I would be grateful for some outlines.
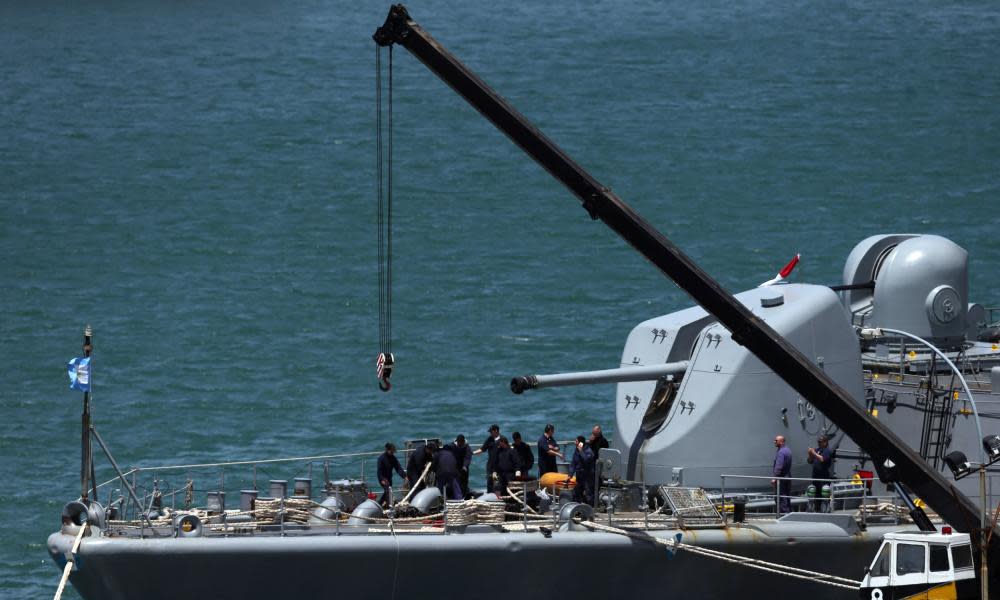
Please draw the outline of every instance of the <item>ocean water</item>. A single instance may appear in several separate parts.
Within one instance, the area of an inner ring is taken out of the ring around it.
[[[0,598],[43,597],[54,592],[59,575],[44,546],[64,503],[79,494],[79,393],[68,391],[64,363],[79,353],[84,324],[94,327],[94,423],[122,465],[148,465],[376,450],[387,440],[464,433],[477,442],[492,421],[533,440],[547,421],[568,438],[600,422],[614,436],[611,385],[511,396],[506,383],[515,374],[614,367],[629,329],[644,319],[689,305],[686,296],[602,225],[591,221],[575,199],[405,51],[394,52],[394,344],[398,365],[391,394],[379,393],[373,376],[377,342],[374,29],[383,22],[389,4],[369,2],[14,2],[0,4],[0,371]],[[769,278],[797,251],[803,256],[793,280],[838,284],[844,259],[856,242],[878,232],[927,232],[945,235],[969,250],[972,299],[1000,306],[996,267],[1000,262],[1000,10],[994,2],[640,2],[518,3],[412,2],[412,17],[728,288],[737,292]],[[291,478],[299,472],[276,465],[260,476]],[[98,456],[98,479],[113,476]]]

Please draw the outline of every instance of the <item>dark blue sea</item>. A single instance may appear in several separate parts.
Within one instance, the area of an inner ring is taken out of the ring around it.
[[[81,394],[68,389],[65,362],[79,354],[85,324],[94,327],[93,419],[122,466],[315,455],[377,449],[386,441],[464,433],[478,443],[492,421],[534,440],[549,421],[565,439],[601,423],[614,436],[612,385],[512,396],[506,385],[515,374],[615,367],[629,329],[642,320],[689,305],[688,298],[599,222],[592,222],[574,198],[404,50],[394,51],[394,235],[393,347],[398,364],[388,395],[377,390],[373,368],[378,345],[375,94],[375,50],[370,35],[385,19],[388,3],[299,0],[226,2],[10,2],[0,4],[0,475],[0,598],[46,597],[55,591],[60,574],[46,553],[45,537],[58,528],[61,507],[78,496]],[[994,2],[688,2],[411,2],[413,18],[732,292],[766,281],[797,251],[803,256],[793,280],[836,284],[850,248],[871,233],[926,232],[945,235],[969,250],[972,299],[1000,306],[1000,43],[1000,7]],[[260,478],[295,478],[302,465],[262,469]],[[198,492],[218,486],[216,474],[194,473]],[[98,454],[98,480],[114,475]],[[226,487],[233,497],[242,483],[231,473]]]

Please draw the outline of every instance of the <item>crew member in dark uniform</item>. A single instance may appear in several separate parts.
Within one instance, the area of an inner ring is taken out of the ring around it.
[[[573,493],[574,501],[593,505],[593,497],[596,459],[593,451],[586,442],[582,435],[577,437],[576,448],[573,456],[568,480],[575,475],[576,479],[576,485]]]
[[[423,473],[425,467],[433,458],[437,448],[435,442],[429,442],[416,447],[409,457],[406,470],[409,480],[413,485],[415,489],[414,494],[420,491],[424,486],[424,481],[418,481]]]
[[[600,449],[609,447],[609,442],[603,435],[600,425],[596,425],[592,428],[592,432],[588,444],[594,453],[595,461],[595,469],[596,473],[592,483],[596,481],[592,494],[595,498],[599,496],[599,490],[600,482],[603,478],[603,464],[597,461],[600,457]]]
[[[493,478],[495,481],[494,492],[498,495],[507,495],[507,489],[509,484],[514,478],[520,474],[520,465],[517,453],[510,445],[506,437],[502,436],[498,440],[494,467]]]
[[[386,507],[391,503],[391,495],[392,475],[394,471],[400,475],[405,481],[409,480],[395,455],[396,449],[395,445],[391,443],[386,443],[384,453],[380,455],[377,464],[377,475],[379,482],[383,488],[383,493],[379,501],[381,506]]]
[[[461,434],[456,437],[454,442],[445,446],[445,449],[454,454],[459,471],[459,482],[463,498],[469,495],[468,481],[469,477],[469,468],[471,463],[472,451],[466,442],[465,436]]]
[[[557,467],[556,458],[564,459],[564,455],[560,451],[559,445],[554,438],[554,425],[548,424],[544,427],[544,432],[537,442],[538,450],[539,479],[548,472],[557,472]]]
[[[534,464],[534,456],[529,445],[524,442],[519,431],[512,434],[513,443],[512,447],[516,453],[518,457],[521,476],[528,476],[530,470]]]
[[[603,435],[600,425],[595,425],[592,430],[592,434],[590,439],[589,444],[595,455],[595,458],[600,458],[600,449],[609,447],[609,442]]]
[[[489,430],[489,436],[478,450],[474,451],[473,454],[477,455],[487,451],[488,455],[486,470],[487,476],[487,493],[494,491],[494,480],[492,476],[495,470],[495,463],[496,453],[500,437],[500,430],[499,425],[493,424]]]
[[[812,465],[812,474],[816,500],[815,507],[820,512],[830,512],[829,497],[822,493],[824,486],[831,486],[831,481],[825,481],[833,478],[832,465],[835,458],[835,452],[828,447],[829,437],[822,433],[817,440],[818,448],[808,448],[807,457],[807,462]]]
[[[458,480],[459,474],[458,462],[454,453],[450,451],[436,452],[433,458],[433,470],[435,474],[435,479],[436,485],[441,492],[442,498],[460,500],[464,497]]]

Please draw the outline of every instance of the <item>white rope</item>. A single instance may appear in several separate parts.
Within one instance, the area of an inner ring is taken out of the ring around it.
[[[514,517],[518,519],[522,519],[526,517],[528,519],[533,519],[532,523],[533,522],[540,523],[540,524],[551,523],[552,518],[548,516],[535,514],[528,514],[512,512],[504,512],[504,515]]]
[[[351,515],[351,518],[355,518],[373,522],[376,523],[401,523],[422,522],[432,520],[438,520],[443,518],[443,513],[437,513],[433,514],[415,517],[391,519],[365,516],[361,515]]]
[[[630,538],[649,541],[672,549],[676,548],[685,550],[705,557],[718,559],[727,562],[763,571],[856,591],[860,586],[860,582],[836,576],[741,556],[683,543],[669,541],[616,528],[592,522],[580,522],[583,526],[593,529],[626,536]]]
[[[64,569],[63,574],[53,600],[60,600],[61,597],[73,567],[75,561],[75,557],[85,532],[90,524],[85,522],[80,528],[72,546]]]
[[[287,522],[307,523],[311,515],[311,505],[315,503],[309,498],[281,498],[268,500],[256,499],[254,505],[255,518],[259,521],[269,521],[273,523],[283,520]]]
[[[537,511],[536,511],[526,504],[526,502],[522,500],[519,496],[508,487],[506,489],[509,495],[512,497],[529,511],[533,514],[537,515]]]
[[[412,483],[409,492],[397,505],[407,505],[409,500],[414,493],[417,489],[419,485],[423,481],[433,463],[429,462],[425,466],[423,472],[416,482]]]
[[[505,502],[486,502],[473,499],[459,502],[449,502],[447,522],[450,527],[477,524],[502,524],[505,520]]]

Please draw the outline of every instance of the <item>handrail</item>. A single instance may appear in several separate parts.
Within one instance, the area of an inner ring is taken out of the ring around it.
[[[791,481],[802,481],[847,482],[863,483],[869,480],[863,478],[859,480],[851,478],[824,478],[802,477],[781,477],[762,475],[721,474],[720,478],[724,479],[729,478],[759,479],[772,480],[777,479]]]
[[[134,466],[125,474],[127,475],[133,472],[174,470],[251,465],[285,462],[295,462],[347,458],[370,457],[381,455],[382,451],[370,451],[368,452],[349,453],[309,456],[250,460],[228,461],[223,462],[152,466]],[[575,443],[575,440],[556,441],[560,447]],[[413,449],[403,449],[398,452],[405,454],[413,451]]]
[[[155,471],[189,469],[246,465],[267,464],[271,463],[311,461],[329,459],[380,456],[381,452],[374,451],[372,452],[352,453],[282,458],[232,461],[211,463],[153,466],[139,466],[133,467],[133,471]],[[412,450],[403,449],[402,454]]]

